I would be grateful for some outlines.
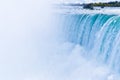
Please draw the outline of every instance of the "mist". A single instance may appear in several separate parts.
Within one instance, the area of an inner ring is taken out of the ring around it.
[[[97,62],[87,60],[81,55],[86,53],[86,52],[83,47],[79,45],[74,45],[76,44],[69,42],[63,40],[65,39],[60,39],[61,37],[59,34],[59,29],[61,29],[57,26],[53,26],[55,23],[53,16],[54,17],[53,11],[51,5],[55,2],[52,0],[41,1],[39,0],[22,0],[18,1],[14,0],[3,0],[5,1],[0,1],[0,49],[0,79],[3,80],[112,80],[116,79],[115,80],[119,79],[117,75],[112,74],[112,71],[107,68],[106,65],[101,65],[97,64]]]
[[[3,0],[5,1],[0,1],[0,79],[3,80],[45,80],[43,77],[44,71],[42,71],[41,65],[42,61],[41,59],[41,55],[46,54],[40,50],[44,49],[43,48],[43,46],[41,43],[45,44],[44,43],[43,41],[46,40],[49,35],[50,35],[52,27],[48,26],[49,24],[49,19],[51,14],[50,12],[49,1],[31,0],[22,0],[18,1],[14,0]]]

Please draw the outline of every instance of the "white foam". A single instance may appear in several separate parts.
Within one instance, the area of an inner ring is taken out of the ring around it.
[[[120,8],[118,7],[106,7],[102,9],[100,8],[95,8],[94,10],[84,9],[83,10],[82,6],[57,6],[57,8],[55,7],[54,11],[58,13],[71,14],[106,14],[113,15],[111,14],[116,15],[120,15]]]

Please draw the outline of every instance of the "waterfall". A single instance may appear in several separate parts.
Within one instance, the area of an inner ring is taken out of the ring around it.
[[[85,58],[93,59],[97,61],[99,64],[103,64],[107,65],[107,67],[111,69],[115,72],[120,73],[120,39],[120,16],[116,15],[100,14],[61,14],[56,16],[58,17],[56,18],[60,19],[56,22],[60,24],[61,25],[55,25],[58,26],[61,28],[61,32],[60,36],[65,39],[63,40],[69,42],[70,42],[76,45],[79,45],[83,47],[87,53],[85,54],[84,55]]]

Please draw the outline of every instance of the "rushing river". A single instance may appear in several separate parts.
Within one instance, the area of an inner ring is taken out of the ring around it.
[[[0,20],[1,21],[0,26],[0,80],[120,80],[120,26],[120,22],[119,9],[115,9],[109,8],[111,9],[91,10],[85,10],[80,7],[66,6],[57,7],[52,11],[50,5],[51,1],[31,0],[30,1],[26,0],[17,1],[13,0],[7,0],[1,2]]]
[[[108,14],[101,12],[103,13],[99,13],[103,10],[98,10],[93,11],[87,10],[82,10],[81,7],[76,7],[72,8],[70,5],[67,9],[67,7],[61,7],[62,10],[58,11],[56,15],[54,23],[56,23],[56,25],[54,25],[58,27],[57,31],[58,29],[57,33],[59,33],[59,40],[61,40],[62,44],[63,44],[61,48],[58,52],[60,56],[60,62],[62,67],[61,66],[58,70],[59,75],[63,75],[62,76],[61,78],[65,80],[120,80],[119,76],[120,70],[120,25],[120,18],[119,14],[114,13],[116,14],[111,13],[111,15],[108,10]],[[107,8],[103,11],[105,11],[110,8]],[[76,11],[77,12],[72,12],[72,11]],[[62,60],[63,62],[62,64],[61,62]],[[63,12],[60,11],[64,10],[63,11]],[[86,11],[88,12],[83,12]],[[60,73],[59,71],[60,68]]]

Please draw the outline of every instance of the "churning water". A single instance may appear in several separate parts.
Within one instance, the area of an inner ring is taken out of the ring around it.
[[[59,75],[61,75],[61,79],[66,80],[120,80],[119,76],[120,70],[120,26],[120,16],[118,15],[95,13],[94,14],[84,13],[60,13],[62,14],[57,14],[55,18],[56,21],[53,21],[57,24],[55,26],[59,27],[58,28],[59,36],[59,40],[61,40],[63,44],[59,52],[60,62],[58,62],[58,63],[60,67],[57,71],[58,71]]]
[[[76,12],[80,10],[77,8],[74,10],[78,10],[72,14],[66,13],[58,13],[51,16],[51,12],[50,8],[47,3],[50,3],[47,1],[34,0],[27,1],[29,0],[14,1],[16,0],[6,0],[1,2],[0,21],[1,21],[0,26],[0,80],[120,80],[120,61],[119,63],[120,57],[120,16],[118,15],[102,14],[98,13],[91,14],[84,12]],[[48,22],[51,21],[51,23]],[[71,11],[71,6],[70,9]]]

